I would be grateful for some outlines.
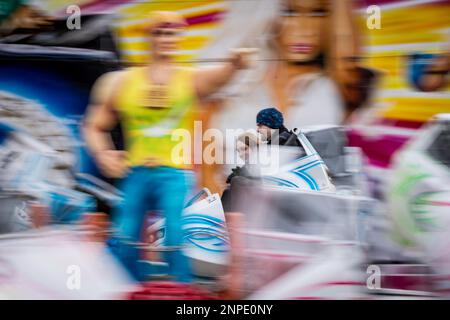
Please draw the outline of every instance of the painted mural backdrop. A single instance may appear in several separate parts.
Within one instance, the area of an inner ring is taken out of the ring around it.
[[[450,45],[450,1],[383,1],[362,1],[366,4],[359,9],[360,14],[365,14],[365,6],[375,4],[381,7],[381,30],[369,30],[365,25],[366,20],[360,19],[360,28],[364,36],[365,65],[380,71],[381,75],[374,98],[370,106],[371,112],[355,121],[354,130],[350,135],[351,141],[354,145],[361,146],[370,160],[370,167],[374,176],[381,180],[384,170],[388,169],[392,154],[410,138],[422,124],[438,113],[450,112],[450,88],[447,74],[446,79],[433,88],[424,88],[418,85],[419,79],[425,68],[438,59],[440,55],[447,59],[447,72],[448,72]]]
[[[149,48],[142,26],[147,14],[153,10],[176,10],[186,18],[188,25],[178,58],[182,62],[222,58],[228,48],[243,46],[257,46],[261,52],[259,66],[236,81],[235,86],[230,86],[222,91],[222,108],[217,108],[207,116],[210,125],[224,128],[239,125],[246,127],[254,126],[254,113],[259,109],[268,105],[275,105],[289,114],[289,105],[284,106],[283,99],[277,101],[276,84],[270,82],[273,65],[277,71],[281,63],[271,63],[280,57],[280,52],[271,48],[274,22],[282,23],[297,13],[291,8],[293,2],[311,9],[297,14],[323,19],[326,24],[338,23],[339,29],[345,29],[347,37],[353,40],[339,49],[345,59],[357,57],[359,69],[370,70],[376,75],[375,89],[370,95],[370,99],[357,107],[347,108],[352,95],[345,90],[352,87],[351,77],[340,76],[338,63],[327,63],[324,59],[313,72],[300,71],[302,76],[306,73],[309,77],[306,81],[314,81],[320,77],[319,89],[311,91],[309,102],[318,104],[317,113],[312,115],[314,121],[319,122],[324,113],[322,106],[332,105],[344,110],[338,121],[349,123],[352,128],[349,135],[351,145],[361,146],[367,156],[372,177],[379,181],[382,173],[389,168],[390,158],[417,130],[426,121],[436,113],[450,112],[450,88],[448,80],[450,29],[450,2],[442,0],[410,0],[306,1],[278,1],[270,0],[248,1],[160,1],[43,0],[32,2],[54,15],[64,17],[67,6],[74,4],[79,5],[83,14],[98,13],[114,13],[117,18],[113,26],[122,60],[125,64],[143,63],[147,61]],[[333,32],[329,31],[320,41],[323,51],[319,53],[319,58],[334,56],[332,49],[345,42],[333,37]],[[378,5],[381,13],[381,28],[370,30],[366,24],[367,16],[366,8],[372,5]],[[352,8],[352,14],[348,13],[341,3],[348,3]],[[355,21],[353,26],[346,22],[350,16]],[[304,98],[298,89],[296,98]],[[239,113],[233,111],[238,107]]]
[[[167,10],[176,11],[183,15],[188,23],[188,27],[181,45],[182,49],[178,58],[184,61],[188,61],[196,58],[202,48],[206,47],[213,35],[213,31],[217,28],[224,17],[227,9],[228,3],[222,0],[218,1],[214,0],[200,1],[175,1],[171,0],[161,1],[151,1],[117,0],[112,1],[102,0],[69,1],[65,0],[44,0],[39,2],[43,8],[58,15],[65,15],[66,8],[70,5],[75,4],[80,7],[82,14],[97,13],[112,13],[117,15],[117,21],[114,27],[124,61],[130,63],[142,63],[148,60],[148,54],[149,48],[145,33],[142,30],[143,24],[149,13],[153,10]]]

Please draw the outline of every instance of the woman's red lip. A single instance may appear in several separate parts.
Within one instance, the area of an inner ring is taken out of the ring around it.
[[[308,53],[312,51],[313,50],[313,46],[309,44],[297,43],[295,44],[291,44],[289,45],[290,51],[294,52],[295,53]]]

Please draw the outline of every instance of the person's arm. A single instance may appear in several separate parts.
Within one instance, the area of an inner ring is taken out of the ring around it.
[[[117,114],[112,105],[114,94],[119,88],[119,84],[122,74],[121,72],[112,72],[104,75],[96,82],[92,90],[90,103],[83,124],[83,135],[88,147],[100,168],[103,174],[109,177],[119,177],[124,175],[127,169],[126,162],[126,153],[123,151],[116,151],[111,140],[109,133],[117,123]]]
[[[219,66],[196,70],[194,74],[194,84],[197,95],[200,99],[205,97],[213,93],[228,82],[238,70],[245,69],[250,66],[250,56],[257,50],[248,48],[242,48],[233,50],[230,58],[220,65]]]
[[[38,29],[42,27],[46,27],[52,24],[54,19],[52,17],[48,16],[35,7],[26,4],[25,1],[19,1],[17,7],[13,8],[14,10],[4,21],[0,21],[0,33],[3,35],[7,35],[14,32],[15,30],[20,28],[25,29]]]

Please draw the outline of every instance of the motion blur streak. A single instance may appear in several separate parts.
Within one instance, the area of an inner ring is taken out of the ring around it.
[[[450,299],[450,2],[446,0],[188,0],[22,0],[0,2],[0,299]],[[185,141],[174,133],[179,129],[190,134]],[[194,122],[200,133],[193,135]]]

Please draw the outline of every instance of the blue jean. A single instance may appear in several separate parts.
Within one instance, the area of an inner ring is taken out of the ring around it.
[[[121,183],[121,189],[124,194],[124,199],[122,203],[117,209],[113,217],[113,226],[116,231],[114,236],[109,242],[113,254],[117,257],[136,280],[141,281],[146,277],[139,266],[140,250],[127,242],[136,242],[140,241],[146,214],[149,210],[157,210],[161,211],[166,220],[165,246],[179,246],[183,243],[182,220],[183,207],[188,193],[192,186],[192,172],[168,167],[133,167],[129,174]],[[169,266],[169,275],[173,276],[176,281],[188,282],[192,279],[188,260],[181,250],[175,250],[165,253],[165,260]]]

